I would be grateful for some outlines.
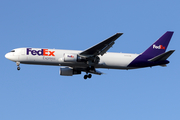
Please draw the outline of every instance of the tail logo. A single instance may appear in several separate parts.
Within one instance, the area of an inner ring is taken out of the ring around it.
[[[153,48],[154,49],[164,49],[166,48],[162,45],[156,46],[154,43]]]

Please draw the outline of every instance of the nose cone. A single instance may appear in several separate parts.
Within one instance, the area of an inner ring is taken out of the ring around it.
[[[9,53],[5,54],[5,58],[6,58],[10,60],[11,60],[11,55],[12,54]]]
[[[14,62],[19,60],[17,55],[12,54],[14,53],[8,52],[10,53],[5,54],[5,58],[10,59],[8,60],[14,61]]]
[[[7,58],[8,60],[9,56],[8,54],[9,53],[5,54],[5,58]]]

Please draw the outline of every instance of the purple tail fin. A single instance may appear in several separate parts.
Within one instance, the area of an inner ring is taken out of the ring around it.
[[[165,52],[167,48],[172,36],[174,32],[168,31],[163,35],[154,43],[145,51],[140,55],[144,56],[148,56],[148,58],[152,58]]]

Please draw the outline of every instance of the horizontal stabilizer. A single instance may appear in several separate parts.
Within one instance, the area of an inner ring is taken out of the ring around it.
[[[163,67],[167,67],[167,65],[165,64],[163,64],[159,66]]]
[[[167,59],[175,50],[169,50],[171,51],[166,52],[154,57],[152,57],[154,58],[147,60],[152,62],[159,61],[163,61]]]

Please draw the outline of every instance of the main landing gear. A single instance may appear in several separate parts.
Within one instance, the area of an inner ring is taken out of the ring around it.
[[[90,72],[94,71],[95,71],[95,70],[94,66],[91,66],[87,67],[86,71],[86,75],[84,75],[84,79],[91,78],[93,76],[90,74],[88,74],[88,72],[92,71]]]
[[[84,75],[84,79],[91,78],[93,76],[90,74],[86,74],[88,75]]]
[[[17,68],[17,70],[20,70],[20,66],[19,68],[20,62],[16,62]]]

